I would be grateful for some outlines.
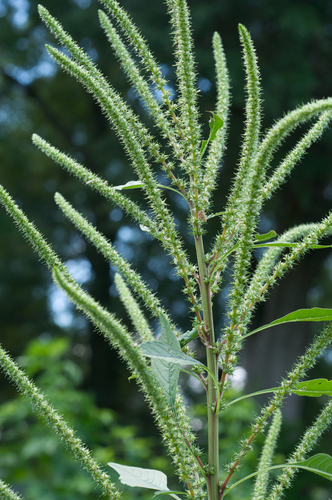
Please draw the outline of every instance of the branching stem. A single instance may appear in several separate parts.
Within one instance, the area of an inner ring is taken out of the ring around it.
[[[208,485],[209,500],[218,500],[219,468],[219,426],[217,410],[218,404],[218,391],[212,376],[208,372],[208,386],[207,401],[208,423],[208,449],[209,469],[207,485]],[[207,367],[213,373],[215,380],[218,380],[218,370],[217,355],[215,351],[215,339],[211,298],[210,287],[207,276],[207,269],[202,236],[196,236],[195,241],[197,256],[200,278],[200,286],[202,302],[204,323],[207,333],[209,344],[206,349],[207,359]]]

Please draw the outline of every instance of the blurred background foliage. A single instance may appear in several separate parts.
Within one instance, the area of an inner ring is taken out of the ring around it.
[[[35,378],[38,386],[42,389],[53,404],[76,431],[80,438],[93,450],[97,459],[104,464],[110,461],[133,463],[140,463],[146,465],[156,462],[155,467],[169,468],[168,460],[155,454],[156,442],[152,437],[140,437],[135,426],[124,426],[113,410],[106,408],[97,408],[93,396],[80,388],[84,375],[81,367],[71,359],[69,353],[70,341],[69,337],[57,337],[53,339],[45,336],[30,342],[23,355],[18,358],[20,365],[25,368],[29,376]],[[98,499],[100,495],[89,477],[72,458],[56,436],[49,433],[47,427],[34,416],[30,404],[20,397],[1,404],[0,411],[1,445],[0,464],[2,475],[8,482],[13,484],[26,494],[26,498],[54,500],[59,499],[74,500],[84,498]]]
[[[43,44],[55,42],[37,16],[37,1],[19,0],[0,0],[0,181],[50,241],[78,280],[104,305],[127,321],[114,286],[114,272],[81,237],[57,210],[53,201],[54,192],[58,190],[92,221],[132,263],[161,298],[180,328],[188,329],[188,307],[181,294],[181,285],[160,248],[117,209],[71,177],[32,146],[30,138],[34,131],[117,186],[134,178],[122,149],[98,107],[75,80],[58,69],[48,57]],[[159,468],[167,472],[169,466],[142,397],[128,378],[126,368],[82,316],[76,314],[52,284],[48,273],[4,212],[0,211],[0,325],[2,344],[28,371],[102,461],[113,460]],[[214,211],[221,211],[237,160],[243,129],[244,75],[236,25],[241,23],[248,27],[254,40],[261,68],[264,104],[264,128],[288,110],[310,99],[332,96],[332,2],[327,0],[189,0],[192,15],[202,116],[207,134],[209,111],[214,109],[215,85],[211,41],[214,30],[221,33],[231,75],[232,101],[229,142],[220,175],[220,186],[215,195]],[[16,397],[14,388],[0,377],[0,475],[26,493],[28,499],[83,498],[98,496],[84,475],[42,424],[35,421],[26,404]],[[330,208],[332,199],[331,148],[332,131],[328,131],[297,168],[288,182],[265,207],[260,228],[262,232],[274,229],[279,233],[292,225],[319,220]],[[44,0],[44,5],[88,52],[114,85],[149,125],[150,121],[141,102],[126,81],[98,23],[97,10],[101,6],[94,0]],[[300,307],[321,306],[331,307],[332,254],[326,250],[310,254],[270,295],[270,301],[259,308],[253,326],[266,323]],[[262,333],[249,338],[241,362],[247,373],[246,391],[274,386],[304,348],[314,331],[310,324],[279,328],[271,334]],[[155,52],[172,87],[176,85],[166,7],[161,0],[124,0],[120,3],[128,9]],[[293,397],[284,409],[285,424],[280,447],[280,458],[288,452],[324,401]],[[255,411],[255,403],[251,402],[232,415],[221,437],[225,446],[225,461],[229,460],[234,443]],[[294,488],[285,497],[325,500],[329,494],[327,482],[302,473]],[[204,415],[199,391],[184,377],[186,396],[197,411],[194,422],[203,445]],[[186,208],[171,192],[168,202],[178,210],[178,221],[190,253],[194,250],[186,228]],[[218,329],[222,328],[228,290],[227,285],[216,302],[215,319]],[[328,351],[311,375],[331,378],[332,355]],[[275,165],[300,136],[302,130],[294,134],[277,156]],[[218,230],[219,221],[215,218],[208,222],[211,236]],[[326,436],[320,450],[331,451],[331,436]],[[243,470],[258,458],[256,450]],[[133,191],[128,194],[139,200],[140,192]],[[244,488],[238,498],[245,498],[248,493]]]

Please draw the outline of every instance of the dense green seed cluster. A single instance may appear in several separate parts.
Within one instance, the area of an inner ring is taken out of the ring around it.
[[[0,481],[0,492],[1,498],[3,498],[5,500],[24,500],[24,498],[20,495],[16,494],[8,485],[1,480]]]
[[[331,426],[332,420],[332,401],[329,401],[321,411],[313,424],[308,428],[293,452],[287,460],[288,463],[297,462],[306,459],[308,455],[315,446],[320,438],[321,439],[323,433]],[[279,476],[270,493],[267,497],[267,500],[276,500],[281,498],[285,489],[289,487],[292,479],[297,471],[295,468],[285,468],[280,476]]]
[[[282,417],[280,409],[279,409],[274,412],[272,423],[271,423],[268,434],[265,440],[264,446],[261,455],[258,470],[263,470],[268,468],[272,463],[273,456],[275,451],[277,440],[280,432]],[[258,475],[255,483],[252,500],[264,500],[267,491],[269,476],[268,470]]]
[[[117,319],[98,304],[90,295],[85,292],[76,284],[70,283],[58,269],[54,267],[53,274],[55,282],[65,290],[69,298],[92,322],[110,344],[118,349],[120,355],[127,363],[129,368],[141,387],[149,403],[170,453],[178,469],[180,479],[188,485],[189,491],[192,484],[196,481],[195,474],[198,468],[194,458],[183,445],[183,437],[181,431],[175,423],[170,407],[164,397],[163,392],[140,350],[138,346],[126,329]],[[189,441],[194,441],[195,437],[191,431],[183,402],[178,397],[177,406],[177,412],[181,418],[182,430],[187,433]],[[136,311],[131,310],[137,325],[137,318]]]

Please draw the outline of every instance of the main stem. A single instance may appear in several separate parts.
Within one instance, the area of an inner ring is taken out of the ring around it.
[[[208,496],[209,500],[219,500],[219,439],[217,407],[217,399],[218,395],[214,380],[209,372],[208,377],[207,412],[208,412],[208,453],[209,469],[207,472],[207,478]],[[207,280],[208,277],[202,236],[196,236],[195,241],[199,271],[201,296],[202,300],[203,313],[203,317],[208,339],[209,346],[207,348],[207,366],[214,376],[218,381],[218,373],[217,356],[214,349],[215,345],[215,340],[213,319],[210,286]]]

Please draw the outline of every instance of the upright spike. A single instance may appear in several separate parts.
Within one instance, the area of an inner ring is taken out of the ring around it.
[[[174,461],[178,468],[181,480],[189,484],[195,481],[195,474],[198,468],[193,456],[189,453],[184,443],[183,437],[179,429],[175,426],[168,404],[158,383],[140,350],[123,325],[112,315],[103,308],[88,294],[82,290],[79,286],[69,282],[63,274],[54,267],[53,276],[55,281],[67,294],[69,298],[93,323],[102,333],[108,341],[118,349],[120,356],[124,358],[132,372],[136,375],[141,387],[145,394],[156,417],[157,422],[162,433],[167,439],[165,440]],[[178,408],[183,415],[184,423],[188,419],[182,401],[178,401]]]
[[[210,145],[207,158],[204,162],[203,188],[200,195],[202,199],[202,204],[205,208],[205,213],[208,213],[211,195],[216,186],[217,174],[220,167],[220,162],[226,146],[226,142],[228,127],[228,119],[230,100],[229,77],[226,60],[222,44],[221,39],[218,33],[214,33],[213,38],[213,50],[215,62],[217,90],[217,100],[215,110],[215,114],[219,116],[223,122],[221,129],[217,133],[216,139]]]
[[[143,342],[147,342],[153,340],[154,337],[150,329],[149,325],[142,312],[138,304],[132,295],[129,289],[126,285],[120,274],[117,273],[115,276],[115,280],[116,286],[120,296],[121,300],[129,315],[136,330],[140,337]]]
[[[64,214],[76,227],[101,253],[112,265],[117,267],[119,272],[128,280],[137,297],[143,300],[145,305],[156,318],[160,314],[164,314],[168,318],[167,312],[161,307],[159,299],[150,291],[145,283],[138,273],[134,271],[128,261],[121,256],[110,242],[90,223],[78,212],[72,206],[60,193],[55,193],[55,200],[58,205]]]
[[[240,322],[239,305],[246,285],[250,263],[254,233],[260,210],[257,201],[260,195],[263,176],[263,171],[260,163],[255,163],[254,160],[257,153],[259,141],[261,115],[260,108],[260,98],[259,73],[254,48],[249,34],[243,26],[239,25],[240,35],[243,47],[247,82],[246,121],[246,127],[240,164],[231,196],[224,218],[225,227],[234,230],[240,220],[240,236],[236,252],[233,283],[231,295],[229,316],[231,321],[231,329]]]
[[[19,495],[16,493],[15,493],[13,489],[4,482],[1,479],[0,482],[0,495],[3,500],[24,500],[23,496]]]
[[[103,11],[99,11],[99,17],[101,25],[105,32],[115,52],[123,70],[128,77],[131,84],[138,92],[144,102],[144,104],[150,112],[164,137],[168,138],[177,158],[182,159],[185,155],[184,151],[174,129],[176,122],[176,118],[173,114],[173,128],[169,122],[171,106],[168,99],[167,113],[163,110],[149,84],[143,77],[137,65],[134,61],[111,22]],[[161,157],[160,162],[167,173],[169,169],[165,163],[164,156],[161,156],[156,148],[154,155],[156,160]],[[159,91],[162,95],[166,92],[163,87]],[[172,181],[174,176],[170,175]]]
[[[242,44],[246,74],[246,89],[247,93],[246,106],[246,118],[244,138],[241,154],[240,167],[246,173],[250,163],[256,155],[259,143],[260,136],[261,116],[261,99],[260,76],[257,59],[252,40],[249,33],[244,26],[240,24],[239,27],[240,39]]]
[[[118,206],[123,210],[136,222],[148,228],[150,233],[157,238],[158,231],[155,223],[138,205],[112,186],[109,186],[107,182],[96,174],[69,156],[61,152],[47,141],[36,134],[33,134],[32,141],[42,152],[56,163],[60,165],[87,185],[110,201]]]
[[[263,187],[262,198],[266,199],[270,198],[274,191],[280,187],[295,166],[300,161],[311,145],[321,137],[323,133],[330,124],[332,117],[332,111],[324,111],[319,117],[316,122],[296,145],[279,165]]]
[[[116,0],[100,0],[107,10],[108,12],[114,19],[124,34],[128,42],[140,59],[143,66],[147,72],[152,82],[156,85],[158,90],[162,91],[167,82],[162,75],[160,67],[154,56],[150,50],[146,41],[128,14],[120,5]],[[168,107],[170,105],[167,94],[162,92],[161,97],[167,106]]]
[[[260,164],[256,164],[255,169],[253,160],[257,154],[260,138],[261,116],[261,100],[260,77],[255,50],[250,35],[244,26],[239,25],[240,40],[242,44],[246,74],[246,114],[245,129],[239,166],[237,172],[224,216],[224,226],[228,231],[232,232],[237,225],[239,216],[244,212],[247,202],[251,200],[254,206],[257,195],[260,185],[259,181],[254,182],[254,177],[261,177],[262,173]],[[242,227],[246,227],[247,222],[244,218]],[[247,217],[251,218],[252,214],[247,211]],[[250,230],[248,233],[252,230],[252,221],[250,225]]]
[[[321,438],[324,432],[331,426],[332,420],[332,401],[330,400],[323,408],[313,424],[309,426],[297,444],[293,453],[288,457],[287,462],[290,463],[299,462],[306,459],[317,443]],[[275,482],[271,489],[270,493],[266,498],[266,500],[278,500],[282,498],[284,494],[284,490],[290,487],[292,481],[297,471],[294,467],[292,468],[285,468]]]
[[[267,468],[271,465],[273,456],[275,451],[277,441],[280,431],[282,419],[282,415],[280,409],[277,409],[274,414],[264,445],[257,470],[262,470]],[[262,473],[257,476],[256,481],[254,487],[253,495],[251,500],[263,500],[266,498],[267,486],[268,488],[269,472],[267,471]]]
[[[181,110],[180,122],[182,125],[185,137],[185,142],[188,146],[190,155],[194,163],[198,161],[199,148],[201,137],[200,138],[199,112],[197,102],[196,71],[195,67],[196,65],[193,52],[193,43],[191,33],[191,27],[190,16],[186,0],[166,0],[171,16],[171,20],[174,30],[174,34],[175,52],[179,94],[179,106]]]

